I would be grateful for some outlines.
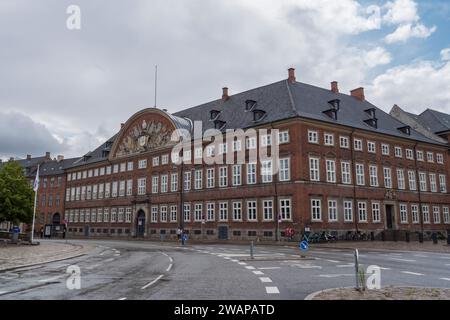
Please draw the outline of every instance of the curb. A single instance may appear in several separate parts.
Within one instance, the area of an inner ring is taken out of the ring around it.
[[[383,252],[387,252],[396,251],[412,253],[424,252],[428,253],[443,254],[450,253],[450,251],[446,252],[438,251],[431,251],[424,248],[416,250],[412,250],[395,248],[389,248],[383,249],[377,248],[373,248],[367,247],[369,248],[361,247],[362,248],[354,247],[350,247],[328,246],[316,246],[318,247],[313,247],[312,250],[317,249],[334,249],[349,250],[353,250],[357,249],[360,251],[366,251]],[[448,245],[443,245],[444,248]]]
[[[303,299],[305,300],[309,300],[309,301],[313,300],[316,296],[322,293],[324,293],[332,291],[338,289],[346,289],[355,288],[353,287],[342,287],[338,288],[331,288],[318,291],[312,293],[308,295]]]

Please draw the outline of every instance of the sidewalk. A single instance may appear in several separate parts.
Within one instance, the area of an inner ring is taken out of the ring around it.
[[[0,247],[0,272],[6,270],[49,262],[71,258],[85,254],[91,250],[91,246],[86,246],[71,244],[70,242],[64,243],[60,243],[49,241],[41,241],[41,244],[37,246],[23,245],[9,245],[5,247]]]
[[[423,243],[415,242],[402,242],[384,241],[386,242],[378,241],[362,241],[358,242],[346,241],[341,241],[334,243],[329,243],[311,244],[311,248],[325,248],[348,249],[352,249],[377,250],[389,250],[412,251],[439,252],[442,253],[450,253],[450,247],[446,241],[441,241],[437,244],[433,244],[430,240]]]

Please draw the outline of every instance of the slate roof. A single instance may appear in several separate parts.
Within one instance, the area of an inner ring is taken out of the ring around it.
[[[53,160],[45,162],[40,165],[40,170],[39,175],[42,176],[55,175],[60,174],[64,174],[64,170],[69,167],[73,165],[79,158],[71,158],[69,159],[64,159],[58,162],[57,160]]]
[[[67,166],[67,168],[78,167],[76,166],[91,164],[102,161],[107,160],[110,151],[113,144],[115,140],[118,135],[118,133],[117,133],[112,137],[110,138],[93,151],[91,151],[79,158],[71,164]]]
[[[450,131],[450,114],[443,113],[432,109],[428,109],[424,111],[424,112],[417,116],[430,130],[435,133],[440,133]]]

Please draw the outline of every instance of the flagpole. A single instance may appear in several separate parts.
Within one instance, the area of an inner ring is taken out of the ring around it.
[[[31,240],[31,244],[33,244],[34,240],[34,234],[35,222],[35,218],[37,202],[38,187],[34,186],[35,197],[34,200],[33,216],[32,225]],[[39,184],[39,176],[38,178],[39,172],[39,165],[38,163],[37,176],[35,180],[36,183],[36,179],[37,180]]]

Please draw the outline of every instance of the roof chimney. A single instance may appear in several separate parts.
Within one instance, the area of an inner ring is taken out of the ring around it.
[[[45,157],[49,160],[51,160],[50,156],[50,152],[46,152]]]
[[[294,83],[296,80],[295,72],[295,68],[289,68],[288,71],[288,81],[292,83]]]
[[[58,155],[57,158],[58,163],[59,162],[63,160],[64,160],[64,156],[62,155]]]
[[[350,92],[352,97],[353,97],[361,101],[365,101],[364,88],[362,87],[355,89],[351,91]]]
[[[223,89],[222,100],[225,101],[229,99],[228,87],[227,89],[227,87],[223,87]]]
[[[31,160],[32,156],[29,154],[27,154],[27,158],[25,159],[30,160]]]
[[[337,81],[333,81],[332,83],[331,81],[331,91],[334,93],[339,93],[338,83]]]

